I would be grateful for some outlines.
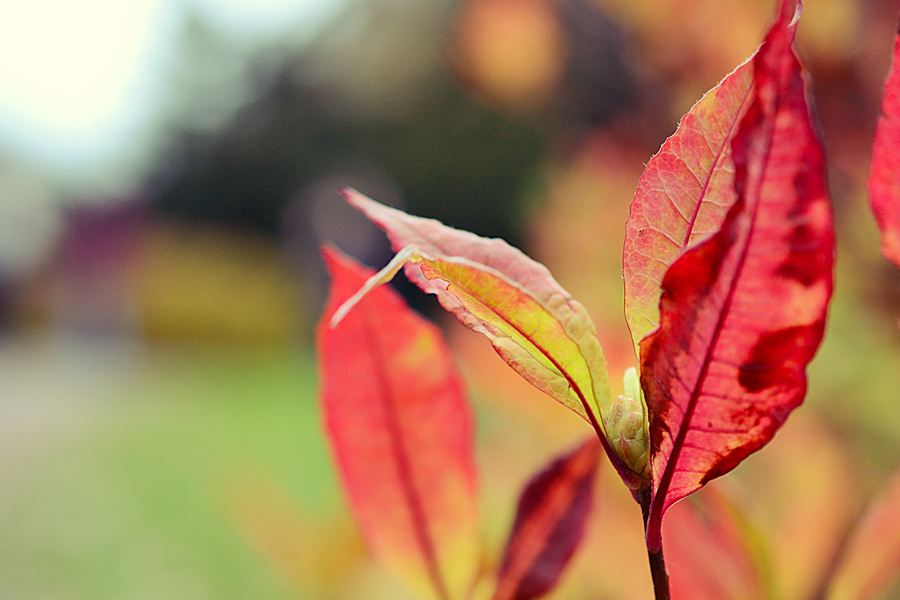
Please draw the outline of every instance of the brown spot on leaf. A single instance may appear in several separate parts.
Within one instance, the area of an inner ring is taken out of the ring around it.
[[[787,387],[796,383],[796,379],[811,357],[821,338],[823,330],[823,322],[817,322],[810,325],[795,326],[764,334],[760,337],[749,358],[739,369],[739,382],[746,391],[753,393],[777,386]]]
[[[778,274],[784,277],[793,279],[808,287],[831,274],[833,247],[833,239],[830,210],[825,199],[825,192],[819,171],[802,168],[795,177],[794,185],[799,202],[789,216],[791,222],[797,223],[790,233],[789,244],[789,253],[779,269]]]
[[[831,240],[830,236],[823,237],[819,228],[816,224],[803,224],[795,228],[792,232],[789,243],[789,254],[779,268],[778,275],[795,280],[807,287],[811,286],[831,274]]]
[[[807,254],[795,254],[792,252],[784,262],[779,269],[778,274],[784,277],[799,281],[803,285],[807,287],[811,286],[824,277],[829,275],[831,262],[825,252],[819,252]]]

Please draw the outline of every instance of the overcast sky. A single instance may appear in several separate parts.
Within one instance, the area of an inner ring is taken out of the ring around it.
[[[21,156],[52,169],[95,169],[127,149],[158,107],[166,72],[176,58],[174,45],[188,15],[197,15],[206,25],[242,41],[249,47],[302,27],[311,31],[341,0],[77,0],[0,0],[0,152]]]
[[[159,135],[155,126],[165,123],[165,110],[171,109],[172,85],[179,71],[180,49],[189,20],[198,18],[204,28],[233,41],[227,51],[251,55],[255,48],[277,42],[279,46],[302,45],[345,0],[0,0],[0,285],[6,276],[27,273],[48,255],[62,231],[64,205],[112,201],[128,196],[154,161],[154,141]],[[213,76],[213,89],[223,94],[238,89],[242,82],[224,82],[236,72]],[[199,70],[188,71],[190,76],[210,74],[201,64]],[[223,100],[237,108],[241,94]]]

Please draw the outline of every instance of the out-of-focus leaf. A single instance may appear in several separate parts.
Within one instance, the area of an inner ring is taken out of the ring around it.
[[[846,547],[827,596],[828,600],[869,600],[882,597],[900,576],[900,473],[896,473],[881,496],[867,510],[857,525]]]
[[[737,197],[719,233],[678,257],[663,279],[660,306],[660,328],[641,342],[642,382],[650,412],[652,500],[647,529],[647,546],[653,553],[661,549],[661,518],[670,505],[730,470],[770,440],[791,411],[801,403],[806,392],[806,368],[823,336],[827,304],[832,292],[833,226],[825,180],[823,152],[808,108],[802,68],[792,49],[799,7],[796,1],[786,0],[780,5],[777,19],[753,61],[755,96],[732,142]]]
[[[500,356],[528,381],[587,420],[598,434],[613,464],[628,486],[637,489],[645,480],[642,470],[629,467],[606,440],[617,438],[607,425],[612,401],[605,359],[592,323],[585,309],[560,286],[545,267],[499,239],[487,239],[448,227],[435,220],[416,217],[378,203],[353,190],[344,190],[346,199],[387,232],[398,255],[378,276],[369,281],[353,299],[359,298],[391,277],[402,265],[408,278],[426,292],[436,294],[442,305],[468,327],[487,336]]]
[[[594,436],[573,451],[557,459],[530,481],[523,492],[498,577],[498,585],[492,600],[529,600],[542,596],[553,588],[581,541],[593,501],[593,489],[600,444]]]
[[[474,581],[479,557],[477,540],[476,479],[473,461],[473,419],[458,374],[437,328],[417,316],[389,287],[373,290],[335,329],[327,326],[332,314],[372,273],[332,250],[325,248],[324,255],[333,279],[330,298],[317,337],[322,383],[321,395],[327,432],[352,511],[373,554],[423,598],[446,600],[464,598]]]
[[[767,539],[771,557],[774,597],[781,599],[804,599],[821,598],[821,581],[833,567],[834,557],[849,526],[858,484],[859,465],[841,441],[808,411],[798,411],[761,454],[741,467],[741,477],[754,492],[754,497],[764,512],[768,531]],[[799,456],[815,457],[815,460],[798,460]]]
[[[310,595],[311,590],[316,598],[340,597],[340,590],[346,583],[348,570],[353,563],[367,559],[366,550],[352,522],[348,519],[339,520],[318,514],[311,514],[290,498],[272,478],[260,473],[254,472],[236,477],[227,487],[226,494],[228,512],[235,524],[268,562],[276,569],[301,597]]]
[[[644,337],[659,326],[659,309],[660,285],[667,269],[686,249],[709,237],[719,229],[729,208],[735,202],[734,173],[730,142],[752,96],[752,62],[747,61],[703,97],[682,119],[678,129],[648,163],[638,185],[626,224],[626,236],[623,257],[623,269],[625,284],[625,315],[636,349]]]
[[[884,256],[900,268],[900,34],[896,39],[892,64],[887,80],[873,147],[871,168],[868,183],[868,188],[871,206],[882,235],[881,250]]]
[[[670,588],[674,600],[760,600],[772,596],[766,589],[764,563],[759,556],[759,535],[742,516],[737,505],[715,486],[710,486],[700,493],[672,507],[664,526],[667,562],[677,566],[670,573]]]

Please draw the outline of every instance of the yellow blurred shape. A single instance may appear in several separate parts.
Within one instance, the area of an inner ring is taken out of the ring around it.
[[[548,0],[468,0],[462,8],[459,22],[456,51],[456,63],[463,77],[486,98],[509,109],[525,111],[537,107],[546,99],[561,76],[564,66],[565,53],[563,43],[563,32]]]
[[[612,600],[641,599],[654,597],[647,561],[640,508],[606,459],[602,459],[597,476],[594,503],[584,538],[551,597],[561,599],[603,598]]]
[[[259,236],[234,232],[223,228],[189,228],[160,224],[149,234],[138,277],[138,304],[144,333],[150,337],[173,337],[207,341],[250,343],[286,342],[296,337],[301,321],[300,293],[287,267],[279,257],[275,243]]]
[[[256,549],[281,575],[288,584],[302,597],[315,590],[315,597],[330,598],[342,597],[341,590],[348,585],[348,574],[356,571],[369,560],[361,538],[349,519],[331,515],[311,514],[289,497],[276,481],[255,469],[234,478],[224,489],[225,508],[233,523]]]
[[[642,57],[668,78],[682,86],[681,112],[686,112],[701,95],[750,56],[763,39],[767,22],[771,18],[773,4],[772,0],[748,0],[741,2],[730,0],[699,0],[687,2],[683,0],[592,0],[620,20],[637,39]]]
[[[832,64],[839,64],[849,61],[857,51],[858,35],[860,28],[860,4],[851,0],[817,0],[805,4],[802,18],[798,27],[798,42],[803,55],[811,60],[822,61]]]

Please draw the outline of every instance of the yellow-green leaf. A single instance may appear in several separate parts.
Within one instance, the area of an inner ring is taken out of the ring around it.
[[[407,277],[428,293],[436,294],[441,304],[466,326],[487,336],[500,356],[525,379],[587,420],[597,432],[618,471],[629,486],[638,486],[643,479],[640,469],[632,468],[608,442],[606,422],[612,401],[605,359],[592,322],[585,308],[571,297],[553,278],[546,268],[500,239],[487,239],[448,227],[434,220],[415,217],[380,204],[352,190],[344,190],[346,199],[387,232],[399,256],[367,285],[367,289],[389,280],[404,262]]]

